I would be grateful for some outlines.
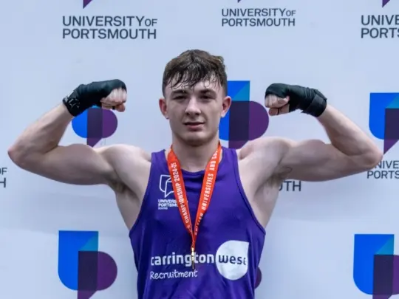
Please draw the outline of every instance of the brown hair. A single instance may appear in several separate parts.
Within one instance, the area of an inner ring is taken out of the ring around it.
[[[212,55],[205,51],[199,50],[187,50],[167,63],[163,74],[162,87],[162,91],[164,94],[165,87],[173,81],[172,87],[182,84],[191,87],[202,81],[209,81],[213,83],[219,83],[224,90],[225,94],[227,94],[227,76],[223,57]]]

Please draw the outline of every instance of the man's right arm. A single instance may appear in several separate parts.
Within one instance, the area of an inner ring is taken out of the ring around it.
[[[117,182],[118,178],[111,164],[113,147],[106,147],[98,149],[94,149],[89,146],[82,144],[75,144],[67,146],[60,146],[59,143],[67,127],[73,118],[65,106],[61,104],[46,114],[26,129],[22,134],[10,148],[8,152],[11,159],[14,163],[23,169],[47,178],[66,183],[82,185],[107,184],[112,184]]]
[[[116,79],[107,81],[95,82],[85,85],[81,84],[67,97],[63,101],[63,103],[46,114],[33,124],[29,126],[10,148],[8,152],[11,160],[21,168],[31,172],[60,182],[83,185],[103,184],[114,185],[119,182],[113,163],[113,157],[121,156],[114,153],[118,150],[117,146],[106,147],[98,150],[82,144],[77,144],[66,146],[59,145],[61,139],[72,119],[94,105],[101,106],[107,109],[113,108],[123,113],[126,100],[126,85],[121,81]]]

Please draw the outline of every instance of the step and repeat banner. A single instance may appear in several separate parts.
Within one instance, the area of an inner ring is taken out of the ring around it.
[[[201,49],[225,57],[231,90],[241,90],[239,98],[232,94],[233,100],[247,100],[257,112],[256,117],[238,115],[230,118],[256,130],[247,134],[253,138],[264,136],[281,136],[298,140],[316,137],[328,142],[325,131],[314,118],[299,113],[269,118],[263,105],[264,91],[269,84],[281,82],[315,87],[327,96],[330,104],[342,111],[372,137],[384,152],[384,159],[374,170],[338,180],[319,183],[287,181],[281,185],[279,199],[268,228],[255,297],[281,299],[392,298],[399,293],[399,263],[395,248],[395,238],[399,232],[399,87],[397,55],[399,51],[399,0],[199,0],[195,1],[175,0],[36,0],[2,1],[0,28],[1,38],[0,73],[0,298],[15,299],[74,299],[136,298],[136,272],[127,231],[119,214],[112,191],[103,186],[72,186],[48,180],[21,170],[10,161],[6,150],[26,127],[56,105],[79,84],[117,78],[125,81],[128,88],[128,104],[124,114],[105,111],[102,118],[84,115],[75,119],[62,139],[62,144],[84,143],[94,147],[119,143],[135,144],[150,152],[169,147],[171,140],[170,128],[158,109],[163,69],[168,61],[188,49]],[[81,273],[77,254],[80,250],[98,252],[107,266],[93,266],[91,272]],[[235,147],[234,132],[221,131],[220,137],[225,146]],[[78,275],[85,275],[92,283],[92,289],[79,290]],[[103,127],[102,136],[90,136],[86,129],[88,123]],[[96,281],[101,272],[107,272],[107,280]],[[220,125],[229,126],[229,119]]]

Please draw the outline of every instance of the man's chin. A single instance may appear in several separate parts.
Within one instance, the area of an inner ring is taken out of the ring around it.
[[[210,136],[206,136],[203,132],[192,132],[189,134],[184,134],[186,135],[182,138],[184,142],[191,146],[195,146],[196,147],[201,146],[207,143],[212,139]]]

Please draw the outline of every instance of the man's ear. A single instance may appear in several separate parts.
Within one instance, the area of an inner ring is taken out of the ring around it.
[[[162,114],[166,119],[169,119],[167,108],[167,106],[166,99],[164,98],[160,98],[159,101],[159,107]]]
[[[230,96],[226,96],[223,100],[222,107],[223,111],[222,109],[222,115],[220,116],[224,117],[227,113],[230,107],[231,107],[232,101],[231,97]]]

